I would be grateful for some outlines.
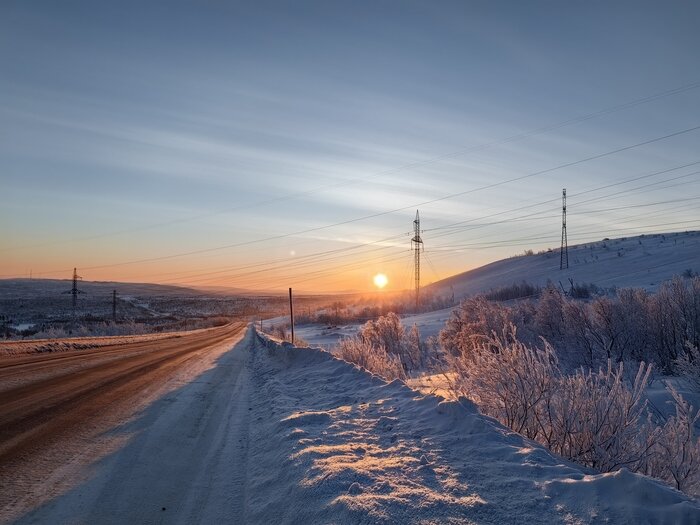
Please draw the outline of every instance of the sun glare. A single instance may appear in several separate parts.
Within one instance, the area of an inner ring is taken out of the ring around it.
[[[379,288],[381,289],[385,287],[388,283],[388,279],[386,275],[382,273],[378,273],[380,274],[375,275],[373,279],[374,285]]]

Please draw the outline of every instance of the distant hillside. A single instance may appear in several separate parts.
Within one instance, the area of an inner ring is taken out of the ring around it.
[[[116,289],[120,295],[130,296],[160,296],[205,295],[205,291],[180,286],[138,283],[105,282],[95,281],[79,281],[79,289],[89,294],[100,295],[106,295]],[[60,294],[65,291],[70,291],[72,287],[72,280],[36,279],[1,279],[0,284],[0,293],[5,298],[51,295],[52,296]]]
[[[429,285],[426,289],[441,294],[449,294],[453,289],[456,299],[517,283],[526,282],[542,286],[549,281],[557,284],[561,281],[568,289],[570,277],[577,284],[592,283],[601,288],[622,287],[636,287],[654,291],[660,283],[689,270],[700,274],[700,231],[654,234],[591,242],[569,247],[569,269],[559,270],[560,254],[558,249],[550,252],[519,256],[498,261],[451,277]]]

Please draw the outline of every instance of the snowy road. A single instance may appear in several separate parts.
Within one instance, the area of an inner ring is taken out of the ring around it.
[[[96,467],[105,474],[103,495],[91,492],[92,502],[81,493],[79,510],[71,506],[45,507],[25,517],[30,522],[55,522],[59,514],[66,522],[82,515],[84,522],[109,521],[109,514],[103,514],[104,510],[120,504],[141,523],[150,507],[142,505],[142,498],[150,494],[159,505],[158,512],[180,496],[176,486],[162,484],[154,486],[151,477],[142,475],[139,469],[157,466],[165,480],[177,481],[171,474],[191,459],[183,455],[182,443],[171,446],[173,428],[185,431],[188,437],[211,432],[211,427],[196,427],[206,421],[217,422],[224,399],[213,399],[201,392],[191,395],[183,385],[192,390],[212,389],[211,385],[190,381],[209,368],[243,336],[245,324],[240,322],[223,327],[185,334],[181,337],[123,345],[105,349],[5,359],[0,362],[0,477],[0,521],[10,521],[64,494],[70,502],[71,489],[87,480],[98,481],[92,475]],[[234,383],[241,369],[239,353],[229,352],[231,364],[218,363],[215,369],[221,392],[240,394]],[[179,413],[190,421],[172,420],[168,406],[175,398],[189,406],[178,408]],[[104,502],[104,494],[109,494],[110,503]]]

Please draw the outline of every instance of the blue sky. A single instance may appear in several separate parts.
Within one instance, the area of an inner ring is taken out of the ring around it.
[[[700,125],[700,57],[699,4],[686,2],[5,2],[0,7],[0,181],[5,198],[0,214],[0,275],[66,277],[65,270],[78,265],[85,278],[282,288],[287,284],[318,290],[370,289],[373,274],[386,271],[394,288],[410,286],[409,232],[417,204],[583,159]],[[474,224],[519,217],[518,208],[558,198],[563,186],[570,194],[569,236],[572,242],[639,232],[698,228],[697,203],[686,199],[700,195],[696,165],[578,198],[579,192],[698,161],[700,132],[691,131],[654,143],[519,181],[420,206],[425,230],[467,220]],[[442,238],[425,234],[429,281],[531,248],[554,247],[559,233],[558,202],[531,208],[543,217],[460,230]],[[535,135],[528,132],[678,88],[682,91]],[[313,254],[350,248],[331,261]],[[362,220],[355,219],[401,208],[407,209]],[[607,200],[585,201],[625,190]],[[518,140],[503,140],[525,132]]]

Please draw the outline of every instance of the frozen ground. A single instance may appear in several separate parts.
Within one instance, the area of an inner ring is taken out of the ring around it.
[[[398,382],[387,383],[322,351],[266,343],[250,330],[241,343],[219,357],[213,368],[193,377],[145,409],[138,419],[116,429],[110,437],[120,444],[117,450],[88,468],[82,482],[20,519],[20,523],[339,523],[699,523],[700,505],[674,490],[624,470],[614,474],[594,475],[564,461],[478,413],[472,405],[421,394]]]

